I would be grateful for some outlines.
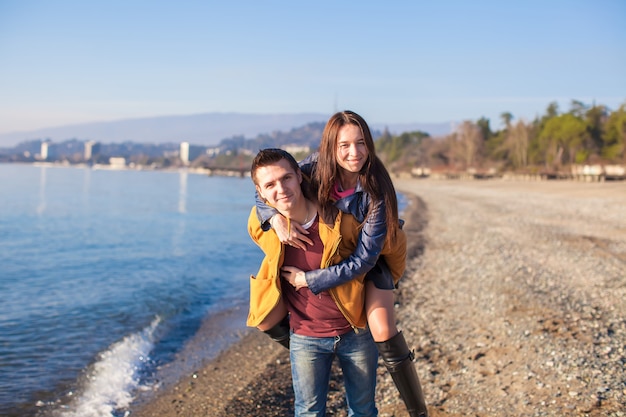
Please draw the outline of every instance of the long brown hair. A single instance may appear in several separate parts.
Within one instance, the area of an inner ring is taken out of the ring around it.
[[[313,181],[318,190],[318,200],[321,206],[321,212],[325,219],[333,217],[336,212],[331,196],[333,187],[339,176],[340,167],[337,162],[337,145],[339,130],[344,126],[350,124],[358,126],[362,133],[368,153],[368,159],[359,173],[359,180],[365,192],[369,194],[372,202],[384,201],[386,210],[387,239],[391,241],[395,240],[397,228],[399,227],[397,197],[391,178],[383,163],[376,155],[374,142],[368,125],[361,116],[351,111],[347,110],[335,114],[329,119],[324,129],[320,145],[318,161],[313,173]],[[368,210],[372,210],[372,204]]]

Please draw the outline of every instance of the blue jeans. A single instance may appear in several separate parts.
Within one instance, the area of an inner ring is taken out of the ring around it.
[[[343,373],[348,407],[348,416],[353,417],[376,417],[378,413],[375,403],[376,371],[378,360],[378,351],[368,330],[360,329],[358,333],[351,331],[341,336],[320,338],[291,334],[290,345],[290,355],[293,385],[295,397],[295,417],[326,417],[326,404],[329,388],[331,367],[334,357],[337,357]]]

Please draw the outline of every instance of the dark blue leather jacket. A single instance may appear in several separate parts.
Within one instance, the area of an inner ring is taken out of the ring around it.
[[[354,193],[335,202],[335,206],[343,212],[351,214],[363,225],[355,251],[347,258],[340,263],[329,267],[305,272],[305,279],[310,290],[316,294],[334,287],[364,274],[368,274],[368,278],[376,279],[375,275],[382,274],[389,278],[391,274],[383,260],[376,265],[385,242],[387,231],[385,206],[384,201],[375,202],[368,217],[368,209],[372,202],[370,197],[362,188],[359,182]],[[266,204],[256,195],[257,214],[264,230],[270,230],[269,220],[277,211]],[[309,177],[317,161],[318,154],[314,153],[299,163],[302,172]]]

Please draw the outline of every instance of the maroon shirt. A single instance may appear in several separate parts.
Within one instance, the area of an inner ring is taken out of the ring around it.
[[[290,326],[296,334],[315,337],[328,337],[341,335],[346,333],[352,329],[350,324],[339,309],[328,291],[324,291],[315,296],[308,288],[302,288],[297,291],[286,279],[281,279],[281,284],[287,308],[290,313]],[[290,246],[285,246],[284,266],[293,266],[305,271],[320,269],[323,251],[323,244],[319,235],[319,221],[317,217],[312,226],[308,229],[309,233],[308,237],[313,241],[313,246],[307,245],[306,251]]]

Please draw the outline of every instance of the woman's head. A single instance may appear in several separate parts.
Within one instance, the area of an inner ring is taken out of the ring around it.
[[[398,225],[398,218],[397,199],[391,178],[383,163],[376,155],[374,141],[368,125],[362,117],[351,111],[346,110],[335,114],[329,119],[323,132],[319,150],[318,162],[313,172],[313,179],[321,209],[325,217],[331,213],[334,207],[333,190],[337,181],[349,180],[349,184],[341,184],[347,188],[352,188],[358,181],[363,189],[375,203],[384,203],[388,228],[388,237],[395,239],[395,229]]]
[[[341,175],[341,170],[355,174],[367,172],[371,164],[371,159],[375,157],[375,147],[369,127],[361,116],[351,111],[346,110],[335,114],[330,118],[325,127],[320,144],[320,158],[319,163],[328,167],[334,166],[333,173],[335,177]]]

